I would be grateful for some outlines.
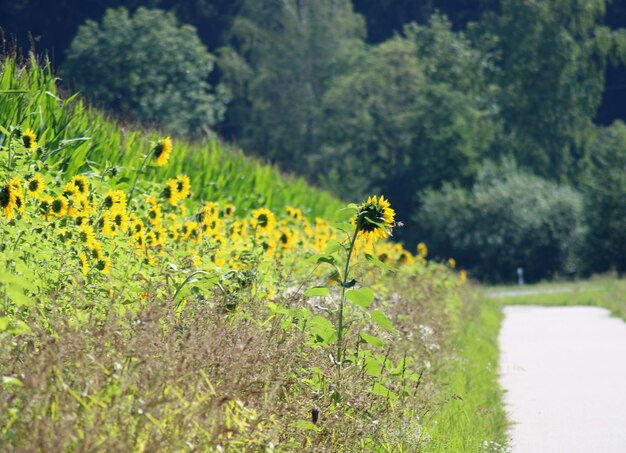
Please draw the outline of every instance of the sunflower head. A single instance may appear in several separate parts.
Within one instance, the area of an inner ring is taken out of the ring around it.
[[[357,216],[353,219],[353,223],[359,228],[359,233],[369,238],[379,238],[383,239],[391,235],[391,231],[394,225],[395,212],[390,206],[389,201],[382,196],[373,196],[359,206]]]
[[[31,178],[27,181],[26,186],[26,190],[29,196],[36,198],[42,195],[45,188],[45,182],[41,174],[37,173]]]
[[[168,162],[170,155],[172,151],[172,144],[170,136],[163,138],[157,142],[153,149],[153,155],[155,162],[156,166],[163,166]]]
[[[26,150],[31,152],[35,150],[37,146],[36,137],[35,133],[29,128],[27,128],[22,134],[21,136],[22,142]]]

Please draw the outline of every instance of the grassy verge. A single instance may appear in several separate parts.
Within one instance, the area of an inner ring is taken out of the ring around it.
[[[508,292],[523,292],[527,294],[509,295],[492,298],[499,306],[511,305],[573,306],[583,305],[604,307],[610,310],[612,315],[626,320],[626,280],[603,276],[583,281],[544,283],[533,285],[527,285],[522,288],[514,286],[491,287],[488,292],[493,296]]]
[[[456,351],[439,375],[445,377],[443,384],[448,400],[426,420],[426,425],[431,427],[430,433],[432,438],[425,451],[440,452],[492,452],[503,451],[506,440],[506,419],[502,404],[502,393],[497,383],[498,356],[497,337],[502,316],[499,306],[494,302],[481,300],[476,292],[465,292],[465,300],[459,306],[460,313],[454,328],[453,341]]]

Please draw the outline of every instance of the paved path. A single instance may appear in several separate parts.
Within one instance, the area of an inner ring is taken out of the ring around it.
[[[510,419],[514,422],[510,430],[512,453],[626,453],[626,323],[619,319],[610,317],[607,310],[594,307],[555,307],[509,306],[504,308],[505,316],[499,338],[501,351],[500,368],[500,381],[505,391],[505,400]]]

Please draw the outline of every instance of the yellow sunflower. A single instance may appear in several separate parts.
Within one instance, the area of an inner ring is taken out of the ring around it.
[[[363,235],[367,238],[379,238],[384,239],[391,235],[391,231],[394,225],[395,211],[390,206],[389,201],[382,197],[373,196],[359,206],[357,215],[353,220],[353,224],[358,225],[359,233]]]
[[[176,206],[181,198],[179,196],[177,189],[178,184],[176,179],[171,178],[166,181],[166,186],[163,192],[163,195],[168,203],[174,206]]]
[[[276,219],[273,213],[269,210],[265,208],[260,208],[252,211],[251,227],[255,229],[257,233],[261,233],[267,231],[273,231],[276,226]]]
[[[35,133],[29,128],[27,128],[22,134],[21,139],[22,137],[22,142],[26,150],[31,152],[36,149],[37,146],[36,137]]]
[[[40,197],[43,193],[45,189],[45,182],[41,174],[37,173],[31,178],[27,181],[26,186],[26,190],[28,195],[32,197],[36,198]]]
[[[185,175],[179,175],[176,179],[176,190],[178,198],[182,200],[188,198],[190,194],[190,190],[191,186],[189,177]]]
[[[229,203],[224,206],[222,213],[223,217],[227,219],[231,218],[234,215],[236,208],[232,203]]]
[[[99,270],[101,273],[105,274],[109,274],[111,270],[111,259],[108,257],[104,257],[103,255],[97,262],[95,266],[95,268]]]
[[[53,199],[49,206],[50,214],[56,217],[62,217],[67,215],[69,205],[68,200],[62,195],[54,199]]]
[[[82,175],[76,175],[71,179],[70,183],[76,186],[78,190],[82,195],[86,196],[89,192],[89,183],[86,177]]]
[[[153,149],[153,156],[155,160],[155,164],[158,166],[164,166],[168,161],[172,151],[172,143],[169,136],[162,139],[157,142]]]

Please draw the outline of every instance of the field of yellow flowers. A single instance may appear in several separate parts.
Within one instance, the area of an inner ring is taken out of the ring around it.
[[[59,97],[51,70],[32,61],[24,66],[7,57],[0,64],[0,443],[10,450],[39,451],[418,451],[433,443],[427,419],[449,396],[438,372],[449,355],[451,333],[463,306],[459,291],[466,275],[454,271],[454,260],[444,264],[429,263],[425,244],[412,253],[387,239],[396,224],[392,207],[382,195],[345,206],[329,195],[221,147],[214,140],[190,142],[117,124],[75,97]]]

